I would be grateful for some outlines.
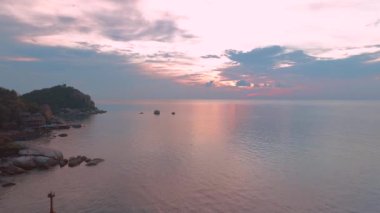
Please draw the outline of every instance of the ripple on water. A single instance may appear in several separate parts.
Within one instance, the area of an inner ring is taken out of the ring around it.
[[[211,101],[203,103],[197,102],[135,103],[119,109],[86,121],[84,128],[67,130],[68,137],[49,140],[42,139],[38,143],[62,150],[65,156],[84,155],[103,158],[107,161],[92,168],[83,166],[34,172],[11,178],[17,185],[11,188],[0,188],[0,212],[46,212],[48,205],[46,194],[51,190],[56,192],[56,212],[117,212],[277,212],[286,213],[353,212],[380,213],[380,168],[377,164],[380,160],[379,132],[380,118],[378,111],[380,104],[369,103],[355,104],[348,102],[329,104],[322,102],[231,102]],[[159,108],[162,113],[159,117],[149,114],[139,115],[139,111],[149,111]],[[176,111],[176,116],[166,116],[165,112]]]

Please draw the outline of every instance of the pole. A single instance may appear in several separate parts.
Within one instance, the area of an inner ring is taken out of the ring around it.
[[[55,213],[53,209],[53,198],[55,197],[55,193],[51,192],[48,194],[48,198],[50,198],[50,213]]]

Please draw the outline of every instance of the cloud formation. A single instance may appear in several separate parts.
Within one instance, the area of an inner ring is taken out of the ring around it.
[[[305,87],[309,86],[309,95],[325,95],[332,92],[324,89],[328,88],[339,92],[339,95],[343,95],[348,88],[358,88],[358,94],[365,95],[366,88],[380,87],[375,80],[380,73],[380,51],[372,53],[361,54],[339,59],[323,59],[311,56],[300,50],[293,50],[285,47],[277,46],[268,46],[270,47],[259,48],[246,52],[231,50],[226,51],[226,56],[236,64],[224,70],[221,75],[232,81],[236,81],[236,86],[249,87],[253,84],[252,91],[257,88],[261,88],[261,93],[251,93],[251,96],[259,96],[266,87],[267,90],[266,95],[270,94],[281,94],[285,87],[287,92],[296,92],[299,88],[305,92]],[[290,63],[289,66],[279,67],[275,64]],[[245,79],[240,79],[243,75]],[[314,94],[310,91],[314,90]],[[277,91],[274,93],[269,91]]]
[[[86,66],[78,61],[84,61],[90,64],[95,60],[110,64],[111,69],[100,69],[114,74],[121,70],[134,77],[124,79],[131,85],[145,85],[131,81],[151,81],[164,82],[168,85],[172,83],[185,90],[190,94],[193,88],[201,95],[208,93],[220,97],[260,97],[264,96],[311,97],[338,97],[365,96],[380,97],[371,91],[379,89],[380,36],[378,14],[380,3],[372,0],[349,0],[345,1],[315,0],[305,1],[293,0],[279,1],[275,0],[261,1],[255,0],[251,1],[241,0],[232,1],[209,0],[180,1],[164,0],[95,0],[90,2],[70,0],[65,1],[55,0],[48,1],[42,0],[0,0],[0,30],[1,36],[0,62],[1,78],[5,79],[13,66],[23,73],[28,69],[33,69],[36,75],[49,75],[43,67],[59,71],[51,73],[65,79],[69,66],[84,69],[97,69],[97,67]]]
[[[0,57],[0,61],[7,61],[24,62],[33,62],[40,61],[40,59],[32,57],[28,57],[16,56],[6,56],[4,57]]]
[[[251,87],[252,84],[249,82],[245,80],[240,80],[238,81],[234,84],[238,87]]]

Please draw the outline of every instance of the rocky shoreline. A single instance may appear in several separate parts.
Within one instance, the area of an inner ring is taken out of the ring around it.
[[[14,185],[14,183],[4,183],[3,177],[16,175],[25,173],[32,170],[44,170],[58,166],[63,167],[67,165],[70,167],[75,167],[85,162],[87,166],[94,166],[105,160],[98,158],[91,159],[85,156],[80,156],[65,158],[61,152],[44,147],[23,143],[19,141],[30,141],[42,137],[49,136],[53,130],[65,130],[71,128],[81,128],[82,124],[76,122],[95,114],[101,114],[107,112],[97,108],[89,95],[83,93],[77,89],[64,84],[32,91],[23,95],[19,95],[16,91],[7,89],[0,87],[0,104],[1,108],[0,113],[0,183],[5,187]],[[61,133],[52,136],[67,137],[67,133]]]
[[[7,177],[23,174],[33,170],[45,170],[59,166],[61,168],[66,166],[71,167],[75,167],[84,164],[87,166],[94,166],[104,161],[104,159],[98,158],[90,158],[84,155],[65,158],[62,152],[45,147],[25,143],[21,141],[30,141],[42,137],[48,137],[52,131],[66,130],[72,128],[80,128],[84,125],[77,123],[69,123],[66,118],[68,117],[72,119],[72,121],[77,121],[84,116],[105,113],[105,111],[100,110],[83,112],[78,110],[69,110],[59,114],[59,117],[53,117],[48,124],[41,125],[37,128],[28,127],[17,130],[0,131],[0,185],[4,187],[8,187],[16,185],[15,183],[6,181]],[[65,137],[69,135],[66,133],[61,133],[55,132],[52,137]]]
[[[5,130],[0,131],[0,146],[5,143],[15,141],[23,141],[36,139],[45,135],[46,135],[53,130],[59,129],[80,128],[83,126],[77,123],[70,123],[67,121],[77,121],[86,117],[97,114],[103,114],[107,112],[104,110],[90,110],[84,111],[76,109],[72,109],[64,108],[59,112],[58,116],[54,116],[51,112],[47,113],[52,115],[48,116],[45,116],[40,113],[31,114],[25,113],[24,118],[24,124],[22,127]]]
[[[46,170],[58,166],[61,168],[66,166],[71,167],[75,167],[80,165],[84,162],[86,166],[95,166],[100,163],[104,161],[104,159],[98,158],[90,158],[86,156],[80,156],[65,158],[62,152],[52,149],[40,146],[32,145],[28,145],[22,144],[17,147],[18,151],[8,156],[0,158],[0,183],[3,187],[7,187],[15,185],[15,183],[9,182],[4,180],[3,181],[4,177],[8,177],[16,175],[23,174],[33,170]]]

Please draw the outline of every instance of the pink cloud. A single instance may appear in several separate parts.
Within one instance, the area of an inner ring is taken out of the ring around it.
[[[5,61],[23,62],[33,62],[40,61],[40,59],[38,58],[30,57],[26,57],[16,56],[14,57],[0,57],[0,60]]]

